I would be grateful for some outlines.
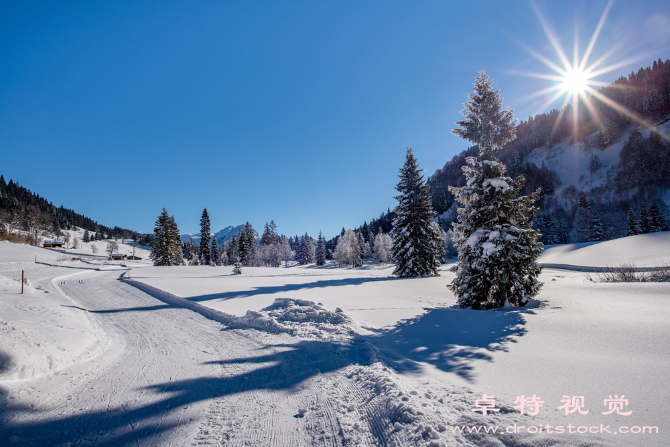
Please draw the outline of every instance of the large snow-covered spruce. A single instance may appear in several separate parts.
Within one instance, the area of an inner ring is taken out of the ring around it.
[[[178,228],[173,216],[169,216],[164,207],[155,224],[154,235],[154,239],[152,243],[152,250],[150,256],[156,266],[162,266],[183,265],[181,241]]]
[[[436,248],[439,244],[438,237],[433,228],[430,221],[435,215],[430,203],[430,193],[412,150],[408,148],[405,158],[405,162],[399,173],[400,180],[396,188],[401,194],[395,197],[400,202],[394,211],[398,214],[393,223],[393,261],[396,266],[393,274],[400,277],[414,277],[430,275],[439,276],[438,271],[440,264],[439,252]]]
[[[200,224],[201,227],[200,238],[199,252],[200,262],[203,265],[209,265],[211,261],[210,236],[210,229],[211,225],[209,216],[206,207],[202,214]]]
[[[463,169],[467,179],[466,186],[449,189],[464,207],[460,208],[458,223],[453,223],[460,262],[452,268],[457,276],[449,286],[457,296],[460,307],[487,308],[503,307],[506,298],[514,306],[524,306],[539,290],[542,284],[537,280],[542,268],[535,262],[542,251],[542,244],[538,242],[539,232],[533,229],[531,220],[537,209],[533,205],[539,194],[539,190],[529,196],[517,197],[524,184],[524,178],[520,176],[514,179],[504,176],[505,166],[500,162],[469,157]]]
[[[457,296],[460,307],[487,308],[499,308],[508,302],[516,306],[524,306],[532,296],[537,294],[542,284],[537,280],[542,268],[535,262],[542,251],[542,244],[538,241],[540,233],[532,228],[532,219],[538,209],[533,206],[540,193],[539,189],[529,196],[518,196],[524,184],[523,175],[513,179],[504,175],[506,167],[495,159],[495,152],[515,138],[515,122],[512,111],[508,108],[502,109],[503,99],[497,90],[493,90],[492,81],[485,71],[481,71],[474,84],[474,92],[470,94],[462,113],[465,119],[456,123],[458,127],[451,132],[479,146],[480,157],[467,157],[463,170],[467,180],[466,185],[460,188],[450,187],[450,191],[463,207],[458,210],[458,222],[453,225],[460,262],[451,269],[457,274],[449,287]]]

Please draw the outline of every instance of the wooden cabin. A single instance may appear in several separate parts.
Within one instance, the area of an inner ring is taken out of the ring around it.
[[[126,254],[118,253],[113,253],[110,255],[110,259],[113,260],[122,260],[120,261],[126,260],[127,255]]]
[[[65,243],[61,241],[45,241],[43,245],[44,248],[61,248],[63,247]]]

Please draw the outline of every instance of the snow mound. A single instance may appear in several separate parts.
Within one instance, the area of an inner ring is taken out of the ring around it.
[[[123,275],[123,281],[166,303],[190,309],[208,318],[221,323],[233,329],[247,329],[251,328],[274,333],[287,333],[297,337],[336,340],[350,339],[354,334],[352,319],[339,309],[334,312],[327,310],[311,301],[286,298],[277,298],[272,305],[257,311],[249,310],[241,317],[216,310],[177,296],[157,288],[135,280],[129,279]]]
[[[299,337],[325,339],[339,339],[350,338],[354,334],[351,318],[339,309],[333,312],[322,307],[311,301],[287,298],[276,298],[273,304],[259,311],[248,311],[241,319],[249,324],[255,322],[254,326],[259,326],[258,322],[263,322],[265,327],[278,329],[283,332],[287,332]]]

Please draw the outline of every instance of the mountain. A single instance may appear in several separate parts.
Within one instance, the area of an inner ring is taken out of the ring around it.
[[[222,247],[225,242],[230,239],[234,236],[238,236],[241,229],[246,225],[242,224],[237,226],[229,226],[217,232],[213,235],[216,239],[219,247]],[[182,243],[187,243],[191,237],[195,245],[199,245],[200,241],[200,233],[196,234],[184,234],[180,235]],[[254,229],[254,237],[256,241],[260,240],[260,237]]]

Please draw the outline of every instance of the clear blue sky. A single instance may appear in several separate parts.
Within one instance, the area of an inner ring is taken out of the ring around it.
[[[361,1],[34,2],[1,2],[0,8],[0,172],[59,205],[71,208],[102,223],[150,233],[162,206],[174,214],[181,232],[198,232],[201,209],[209,208],[213,230],[250,221],[257,230],[273,218],[281,233],[334,236],[343,227],[354,227],[395,205],[394,188],[406,147],[411,145],[427,176],[468,145],[450,133],[479,69],[486,69],[519,119],[542,111],[547,95],[528,100],[527,95],[553,84],[549,81],[518,76],[514,71],[553,72],[527,52],[519,42],[555,61],[559,61],[530,3],[521,1],[473,2],[423,1]],[[637,59],[598,79],[608,82],[656,59],[670,57],[670,10],[667,1],[614,1],[590,61],[594,61],[615,45],[620,45],[605,63]],[[607,3],[600,1],[539,1],[536,6],[571,57],[576,26],[582,55]]]

